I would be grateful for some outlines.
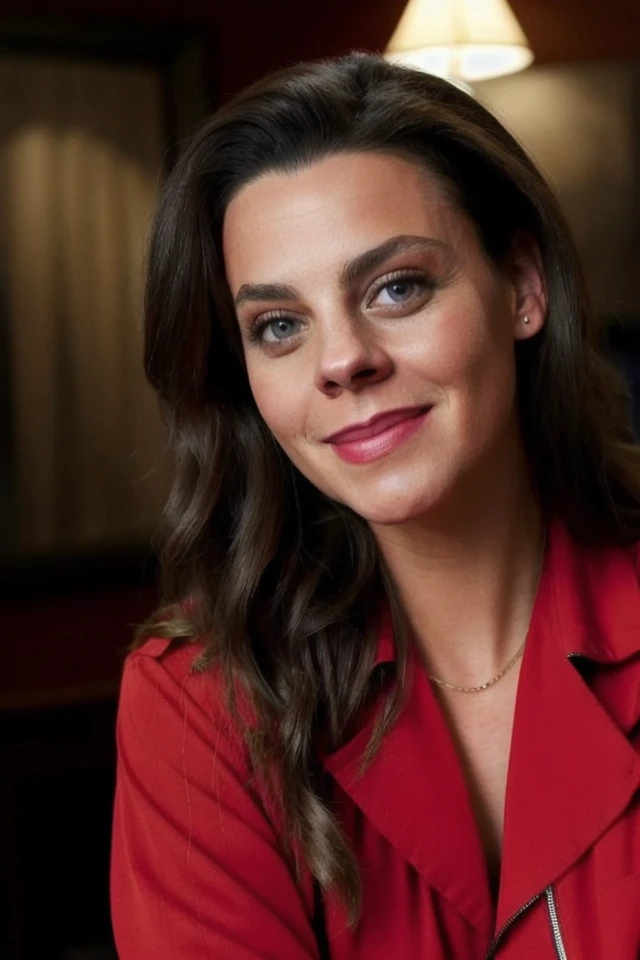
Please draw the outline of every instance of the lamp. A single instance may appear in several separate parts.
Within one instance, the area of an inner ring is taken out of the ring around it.
[[[522,70],[534,60],[526,37],[506,0],[410,0],[384,53],[388,58],[464,84]]]

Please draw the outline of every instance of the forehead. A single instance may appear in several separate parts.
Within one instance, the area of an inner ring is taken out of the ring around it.
[[[270,172],[243,187],[230,202],[223,223],[223,250],[227,275],[232,290],[244,282],[257,282],[281,277],[286,270],[294,271],[297,265],[305,269],[331,258],[346,260],[356,252],[370,248],[397,234],[421,235],[450,242],[463,228],[464,216],[458,212],[435,176],[417,162],[389,154],[356,153],[330,156],[293,173]]]

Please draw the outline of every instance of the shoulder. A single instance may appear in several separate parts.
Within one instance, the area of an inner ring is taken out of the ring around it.
[[[149,708],[166,699],[190,700],[202,710],[209,713],[216,707],[224,686],[219,671],[200,672],[193,666],[203,650],[202,643],[156,638],[150,638],[126,657],[122,676],[122,696],[135,701],[142,708]]]
[[[125,744],[130,749],[135,745],[174,764],[184,763],[186,754],[215,749],[245,766],[246,752],[241,731],[228,707],[226,684],[221,670],[215,666],[199,671],[194,665],[203,648],[202,643],[152,638],[127,656],[123,669],[118,716],[118,740],[121,750]]]
[[[158,683],[169,688],[189,688],[190,692],[199,698],[206,695],[207,688],[217,688],[222,682],[216,671],[211,671],[211,682],[203,687],[198,681],[206,674],[195,668],[196,661],[204,649],[204,644],[198,641],[178,640],[151,637],[125,658],[123,674],[123,686],[133,684],[139,692],[144,694],[149,686],[155,687]]]
[[[280,808],[251,769],[241,733],[228,710],[222,672],[214,667],[200,673],[193,665],[203,645],[153,639],[126,657],[118,720],[118,764],[113,823],[111,882],[112,920],[120,957],[188,958],[284,956],[304,960],[315,956],[312,926],[313,892],[310,874],[306,870],[299,885],[293,881],[290,858],[284,856],[284,831]]]

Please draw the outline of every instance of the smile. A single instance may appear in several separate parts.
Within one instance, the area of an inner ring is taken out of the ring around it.
[[[431,406],[406,408],[378,415],[363,424],[347,428],[328,437],[325,442],[330,443],[339,457],[349,463],[358,464],[367,463],[387,455],[407,441],[422,425],[432,408]]]

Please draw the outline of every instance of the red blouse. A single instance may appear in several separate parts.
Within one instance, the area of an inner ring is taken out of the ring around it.
[[[458,758],[437,702],[417,658],[413,657],[409,701],[366,773],[358,780],[357,765],[374,723],[372,715],[342,748],[324,758],[333,786],[334,807],[357,858],[363,885],[363,917],[355,932],[348,930],[341,905],[330,895],[325,905],[325,926],[330,960],[485,960],[629,960],[640,956],[640,607],[636,550],[579,548],[559,524],[552,528],[520,675],[508,775],[500,888],[497,910],[491,896],[484,857]],[[320,956],[312,925],[314,890],[308,873],[297,888],[280,851],[278,817],[257,785],[249,786],[246,750],[225,710],[221,679],[216,673],[190,673],[195,647],[152,639],[126,660],[118,721],[119,760],[112,857],[112,912],[120,960],[309,960]],[[393,640],[386,632],[380,639],[378,662],[393,660]]]

